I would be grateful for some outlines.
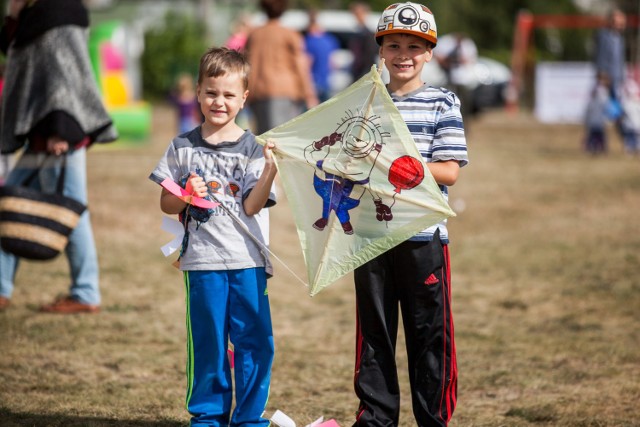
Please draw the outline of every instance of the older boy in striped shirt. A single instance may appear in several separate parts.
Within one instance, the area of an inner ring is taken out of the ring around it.
[[[453,321],[451,311],[450,267],[446,221],[442,221],[356,269],[354,274],[356,292],[357,320],[356,362],[354,384],[360,403],[354,426],[389,426],[399,424],[400,397],[395,359],[399,306],[403,317],[414,416],[418,426],[447,426],[456,405],[457,371]],[[460,168],[468,163],[466,141],[458,96],[446,89],[429,87],[422,82],[421,73],[425,63],[431,60],[437,37],[435,20],[429,8],[416,3],[397,3],[388,7],[381,16],[375,36],[390,76],[387,87],[432,175],[440,186],[444,196],[448,198],[448,187],[456,183]]]

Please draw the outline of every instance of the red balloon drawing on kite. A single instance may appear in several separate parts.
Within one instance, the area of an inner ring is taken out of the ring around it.
[[[424,166],[422,161],[410,156],[406,155],[396,159],[394,161],[389,169],[388,180],[395,188],[395,193],[400,193],[402,189],[406,190],[414,188],[421,183],[424,177]]]

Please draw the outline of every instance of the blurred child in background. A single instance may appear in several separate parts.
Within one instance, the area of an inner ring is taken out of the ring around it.
[[[586,108],[585,119],[585,125],[587,133],[585,140],[585,148],[588,153],[595,154],[603,153],[607,151],[606,130],[605,129],[608,117],[607,109],[609,101],[609,83],[606,75],[602,74],[598,76],[597,83],[592,92]]]
[[[196,97],[195,86],[192,76],[187,73],[183,73],[178,76],[174,93],[171,96],[171,101],[174,105],[177,111],[178,129],[180,134],[191,130],[202,122],[198,104]]]
[[[624,131],[622,133],[625,154],[636,156],[640,154],[640,87],[633,79],[628,79],[625,85],[624,92],[621,102],[623,114],[621,118],[622,122],[621,127]]]
[[[229,48],[237,51],[243,53],[244,51],[248,36],[252,28],[249,16],[245,15],[240,15],[237,19],[234,24],[234,28],[232,33],[226,41],[224,45]]]

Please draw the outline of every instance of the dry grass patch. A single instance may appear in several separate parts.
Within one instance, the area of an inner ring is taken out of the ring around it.
[[[451,426],[565,426],[586,427],[639,426],[640,370],[638,309],[640,302],[640,159],[625,157],[615,139],[607,156],[593,158],[580,152],[581,128],[573,126],[542,126],[525,115],[514,117],[495,112],[472,123],[469,138],[471,162],[451,192],[451,202],[460,215],[451,221],[454,303],[460,376],[458,405]],[[37,306],[68,288],[67,267],[63,258],[47,264],[25,262],[18,274],[12,307],[0,316],[0,426],[185,426],[189,420],[183,407],[185,383],[184,293],[180,276],[158,249],[171,238],[160,230],[159,189],[146,178],[174,132],[170,111],[159,107],[156,111],[153,138],[134,148],[104,147],[90,152],[90,205],[102,269],[103,312],[95,316],[55,316],[36,313]],[[276,344],[276,358],[268,410],[281,409],[303,425],[322,415],[336,419],[343,426],[351,425],[357,405],[352,389],[355,324],[353,285],[350,275],[311,299],[299,282],[276,261],[276,276],[269,282]],[[287,201],[281,193],[280,203],[272,210],[272,249],[299,277],[306,274]],[[402,387],[401,426],[413,426],[402,335],[397,351]]]

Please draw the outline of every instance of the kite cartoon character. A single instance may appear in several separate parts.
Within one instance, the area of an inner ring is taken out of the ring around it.
[[[312,225],[316,229],[322,231],[328,223],[331,211],[335,212],[345,234],[353,234],[349,211],[357,207],[366,190],[371,192],[367,187],[371,174],[384,143],[384,138],[389,136],[388,132],[383,132],[376,122],[377,117],[369,117],[355,116],[348,113],[348,117],[343,120],[334,132],[315,141],[305,148],[304,155],[308,163],[315,167],[314,188],[317,194],[322,198],[323,204],[321,217]],[[391,209],[372,193],[379,222],[392,220]]]

